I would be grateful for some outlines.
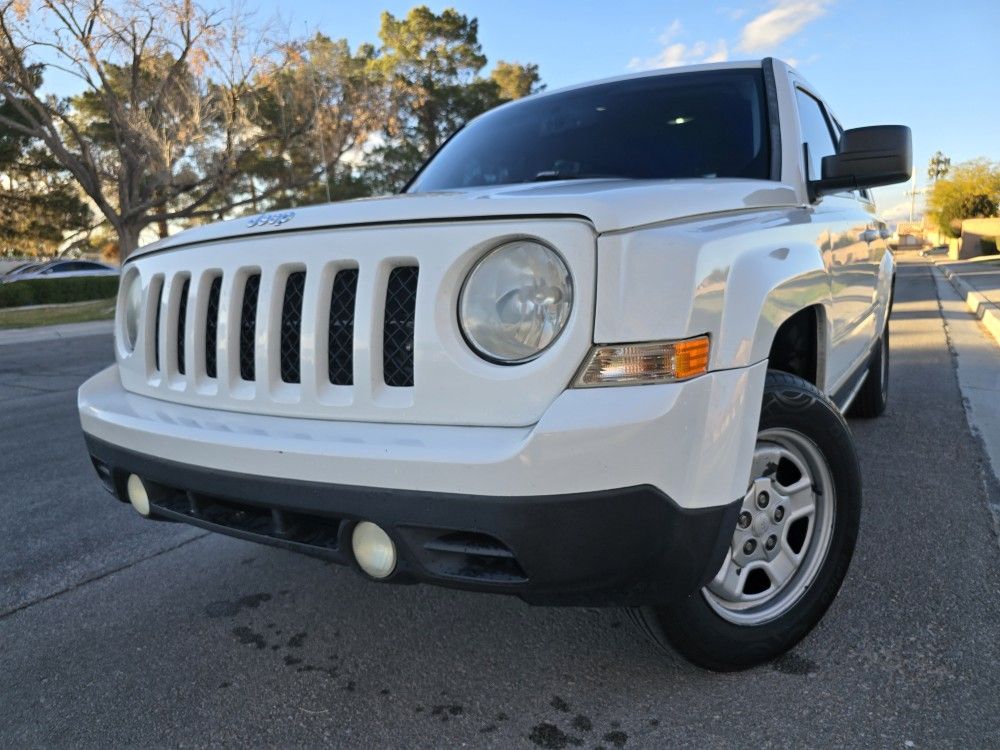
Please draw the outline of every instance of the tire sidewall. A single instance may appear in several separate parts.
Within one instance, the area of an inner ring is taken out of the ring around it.
[[[881,338],[879,346],[878,365],[881,406],[881,411],[885,409],[888,401],[889,386],[890,352],[889,327],[887,322]]]

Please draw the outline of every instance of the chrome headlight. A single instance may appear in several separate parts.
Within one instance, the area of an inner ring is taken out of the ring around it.
[[[471,347],[484,358],[506,364],[522,363],[536,358],[556,340],[566,325],[572,308],[573,296],[572,279],[565,263],[558,253],[541,243],[524,240],[507,243],[491,251],[477,263],[467,277],[459,298],[459,320],[462,331]]]
[[[138,337],[140,315],[141,311],[142,285],[138,271],[127,275],[120,293],[121,304],[120,308],[121,312],[120,331],[125,349],[129,352],[133,351]]]

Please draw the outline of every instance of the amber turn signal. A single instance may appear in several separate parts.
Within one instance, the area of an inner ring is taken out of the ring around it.
[[[708,335],[685,340],[594,346],[577,375],[574,385],[578,387],[593,387],[615,385],[633,385],[672,382],[690,379],[707,372],[710,346]]]

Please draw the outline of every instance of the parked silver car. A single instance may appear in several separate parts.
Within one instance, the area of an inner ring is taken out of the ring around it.
[[[8,283],[37,278],[54,278],[92,276],[117,276],[121,272],[118,268],[110,265],[94,261],[71,259],[57,260],[39,264],[29,264],[17,268],[0,278],[0,283]]]
[[[13,280],[14,277],[33,270],[39,267],[43,263],[35,262],[25,262],[8,269],[1,274],[0,275],[0,282],[5,281]]]

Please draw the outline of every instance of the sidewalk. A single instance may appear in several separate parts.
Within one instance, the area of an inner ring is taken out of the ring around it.
[[[963,261],[937,261],[937,266],[950,281],[959,293],[965,300],[967,305],[980,320],[996,341],[1000,345],[1000,256],[986,256]]]
[[[109,335],[113,332],[114,320],[100,320],[95,321],[26,328],[0,330],[0,345],[40,342],[84,336],[105,334]]]

